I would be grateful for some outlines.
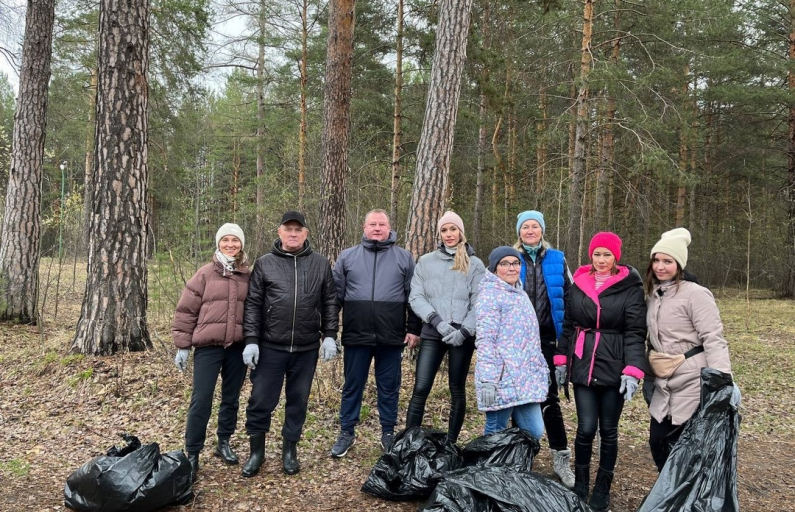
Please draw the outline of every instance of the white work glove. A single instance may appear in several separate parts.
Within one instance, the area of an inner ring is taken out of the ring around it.
[[[491,407],[496,401],[498,388],[496,384],[492,383],[481,383],[481,391],[482,405],[485,407]]]
[[[258,362],[259,356],[259,348],[258,344],[253,343],[249,344],[244,348],[243,355],[244,364],[250,368],[251,370],[255,369]]]
[[[338,351],[335,339],[330,337],[326,337],[323,342],[320,348],[320,358],[325,362],[331,361],[337,355]]]
[[[557,384],[559,388],[563,388],[566,382],[567,368],[565,365],[559,365],[555,367],[555,375]]]
[[[741,393],[739,387],[735,384],[733,386],[732,394],[729,405],[738,410],[741,403]]]
[[[174,362],[181,373],[186,369],[187,365],[187,361],[190,353],[190,349],[178,349]]]
[[[465,337],[461,330],[454,330],[453,332],[443,337],[442,341],[447,344],[453,347],[458,347],[462,345],[465,340]]]
[[[637,391],[639,386],[639,380],[635,377],[627,375],[621,375],[621,384],[619,390],[620,393],[624,394],[624,398],[626,402],[629,402]]]
[[[449,322],[442,321],[437,324],[436,328],[439,333],[443,338],[456,331],[456,330]]]

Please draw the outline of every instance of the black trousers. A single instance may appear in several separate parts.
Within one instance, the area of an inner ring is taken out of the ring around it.
[[[679,439],[685,426],[683,425],[673,425],[670,417],[666,417],[662,422],[658,422],[654,417],[650,418],[649,443],[653,459],[659,473],[663,469],[672,449]]]
[[[452,347],[438,339],[422,339],[417,357],[415,382],[406,417],[406,428],[422,425],[426,402],[445,354],[449,354],[448,361],[448,380],[451,399],[451,407],[448,425],[448,438],[452,441],[456,441],[463,425],[466,411],[466,381],[475,347],[473,339],[466,340],[460,347]]]
[[[560,406],[560,399],[558,393],[558,388],[553,360],[555,349],[554,344],[556,340],[542,340],[541,343],[542,352],[549,368],[550,376],[550,384],[547,396],[545,400],[541,405],[545,429],[548,439],[549,447],[554,450],[565,450],[567,447],[567,437],[562,412]]]
[[[598,427],[600,435],[600,459],[599,466],[605,470],[612,472],[616,464],[618,449],[618,429],[619,421],[624,404],[624,399],[617,386],[585,386],[574,384],[574,391],[578,419],[578,426],[575,441],[575,464],[581,466],[590,465],[592,454],[592,445]]]
[[[267,348],[260,346],[259,363],[251,373],[252,391],[246,411],[246,430],[248,434],[269,432],[271,424],[272,414],[278,404],[283,385],[285,390],[285,417],[282,429],[282,438],[296,443],[300,440],[306,417],[309,396],[319,354],[318,350],[291,353]]]
[[[244,343],[234,343],[230,347],[214,346],[201,347],[194,350],[193,367],[193,389],[187,419],[185,438],[185,448],[188,453],[199,453],[205,444],[207,426],[212,412],[213,397],[218,375],[222,378],[221,393],[221,402],[218,413],[217,435],[221,438],[228,438],[235,432],[238,416],[240,392],[244,382],[247,368],[243,362],[242,354],[244,347]]]

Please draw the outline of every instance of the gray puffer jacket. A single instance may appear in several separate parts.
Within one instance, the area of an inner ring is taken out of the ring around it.
[[[470,264],[467,274],[452,269],[455,258],[442,248],[422,256],[416,265],[411,283],[411,290],[409,300],[412,309],[424,322],[421,335],[423,339],[440,339],[436,326],[440,321],[445,321],[456,327],[463,329],[470,336],[475,336],[475,304],[477,300],[479,284],[485,272],[485,267],[482,261],[474,255],[474,251],[466,244],[467,252],[470,256]]]

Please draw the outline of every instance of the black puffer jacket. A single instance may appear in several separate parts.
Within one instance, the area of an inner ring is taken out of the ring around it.
[[[573,384],[588,385],[620,386],[622,373],[640,378],[649,371],[645,353],[646,323],[646,307],[640,275],[631,267],[619,265],[619,274],[607,282],[597,291],[594,286],[594,277],[589,274],[590,266],[583,266],[574,273],[574,283],[567,296],[563,335],[558,348],[568,356],[569,379]],[[599,311],[594,297],[598,297]]]
[[[264,347],[292,352],[318,349],[321,336],[336,338],[339,312],[336,289],[329,261],[323,256],[313,253],[307,240],[302,251],[291,253],[282,250],[281,241],[277,239],[271,252],[257,259],[250,281],[245,306],[243,333],[247,344],[259,343]]]

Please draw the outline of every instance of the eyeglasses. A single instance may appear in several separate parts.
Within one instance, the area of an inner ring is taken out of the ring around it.
[[[498,266],[504,269],[513,268],[517,268],[517,269],[521,267],[521,262],[519,261],[511,262],[507,262],[503,261],[498,264]]]

